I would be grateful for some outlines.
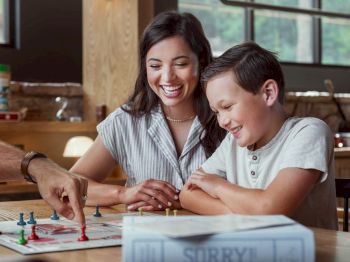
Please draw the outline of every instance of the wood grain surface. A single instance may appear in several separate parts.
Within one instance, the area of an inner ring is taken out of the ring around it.
[[[138,51],[139,37],[145,26],[149,21],[153,14],[153,0],[83,0],[83,79],[84,101],[84,114],[85,120],[96,120],[95,111],[96,105],[106,104],[108,113],[112,111],[117,107],[124,103],[133,88],[137,73],[138,67]]]
[[[349,261],[350,255],[350,233],[320,229],[316,228],[310,228],[314,231],[316,246],[316,261],[324,262],[333,261]],[[102,248],[60,252],[29,256],[32,258],[38,258],[50,261],[80,262],[83,261],[121,261],[122,249],[121,247],[105,247],[107,248]],[[40,218],[49,217],[52,212],[51,208],[42,200],[29,200],[24,201],[0,202],[0,220],[7,220],[11,219],[18,220],[18,212],[24,212],[26,219],[30,211],[34,211],[36,217]],[[24,256],[9,249],[4,247],[0,247],[0,259],[9,258],[24,259]],[[125,205],[118,205],[111,207],[100,207],[101,214],[112,213],[125,212]],[[95,207],[85,207],[85,214],[93,214],[95,211]],[[187,215],[191,213],[181,209],[178,214],[181,215]],[[156,212],[162,214],[165,212]]]

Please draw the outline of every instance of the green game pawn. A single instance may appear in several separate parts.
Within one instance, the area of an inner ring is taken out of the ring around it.
[[[27,242],[25,238],[24,237],[24,229],[22,229],[19,231],[20,235],[19,238],[17,242],[17,243],[21,245],[25,245]]]

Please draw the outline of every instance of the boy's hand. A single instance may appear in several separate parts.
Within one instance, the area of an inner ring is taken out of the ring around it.
[[[219,198],[218,195],[218,189],[222,184],[227,183],[227,181],[221,177],[213,174],[208,174],[201,170],[196,170],[190,177],[188,181],[188,188],[191,189],[199,188],[214,198]]]

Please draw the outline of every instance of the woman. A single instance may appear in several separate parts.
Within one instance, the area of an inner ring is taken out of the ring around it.
[[[178,197],[179,190],[183,186],[187,179],[217,147],[225,134],[218,126],[216,121],[212,114],[205,96],[200,86],[200,74],[212,59],[210,46],[205,36],[200,23],[194,16],[188,13],[181,14],[171,11],[162,13],[155,18],[145,30],[140,45],[140,67],[133,94],[125,104],[112,113],[97,127],[98,137],[88,152],[72,167],[71,171],[89,178],[88,198],[87,205],[112,205],[120,203],[128,204],[128,210],[135,210],[141,207],[144,210],[161,210],[167,207],[180,208]],[[100,184],[112,170],[116,164],[121,165],[128,177],[126,187]],[[210,122],[210,127],[203,129]]]

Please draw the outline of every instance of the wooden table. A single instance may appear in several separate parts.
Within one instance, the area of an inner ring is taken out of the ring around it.
[[[316,243],[316,261],[326,262],[331,261],[350,261],[350,233],[332,231],[322,229],[312,228],[315,235]],[[69,251],[50,253],[35,255],[30,255],[30,258],[36,258],[45,259],[49,261],[63,261],[67,262],[74,261],[78,262],[85,261],[121,261],[121,257],[122,247],[107,247],[105,248],[87,249],[83,250]],[[46,218],[50,216],[52,211],[48,205],[42,200],[29,200],[27,201],[22,201],[0,202],[0,220],[17,220],[20,212],[27,214],[31,211],[34,211],[37,218]],[[0,256],[2,260],[6,256],[13,258],[23,258],[24,256],[8,248],[0,246]],[[101,213],[112,213],[125,212],[125,208],[123,205],[119,205],[108,208],[100,208]],[[95,208],[91,207],[86,207],[85,211],[86,215],[95,213]],[[180,211],[179,214],[186,214],[186,211]]]

